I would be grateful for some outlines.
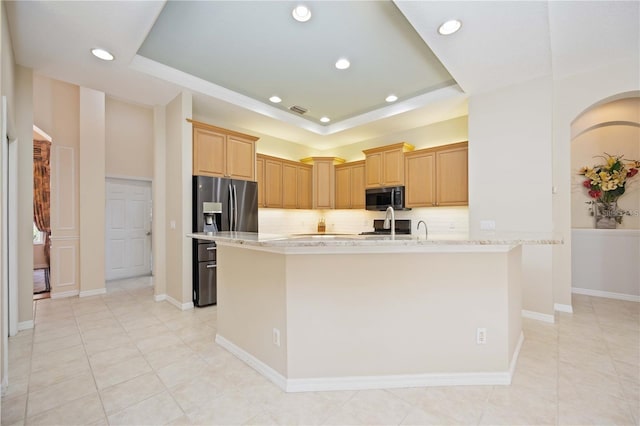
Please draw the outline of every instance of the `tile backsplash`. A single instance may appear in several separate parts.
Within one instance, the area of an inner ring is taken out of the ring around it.
[[[373,231],[373,219],[384,219],[385,213],[362,210],[310,210],[276,209],[259,209],[259,229],[261,233],[286,234],[317,233],[317,224],[324,217],[327,233],[339,233],[356,234],[366,231]],[[396,211],[396,219],[411,219],[412,233],[415,234],[418,221],[423,220],[427,223],[430,235],[467,235],[469,216],[467,207],[439,207],[435,208],[415,208],[409,211]]]

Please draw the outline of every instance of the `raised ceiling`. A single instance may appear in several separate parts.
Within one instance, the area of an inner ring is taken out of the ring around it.
[[[86,1],[4,1],[16,63],[40,74],[104,92],[110,96],[145,105],[164,105],[185,89],[193,93],[195,117],[237,129],[304,144],[323,150],[467,115],[467,97],[543,76],[558,79],[614,63],[637,69],[640,58],[640,2],[634,1],[476,1],[310,2],[313,18],[303,25],[291,19],[292,2],[242,2]],[[454,16],[464,21],[461,31],[445,38],[437,34],[437,25]],[[91,48],[100,46],[110,50],[117,58],[108,64],[89,55]],[[352,68],[341,72],[332,67],[337,58],[343,55],[351,58]],[[294,115],[285,108],[294,102],[310,109],[307,117]],[[400,98],[395,104],[385,106],[382,98],[393,90]],[[159,47],[152,40],[163,32],[174,38]],[[433,52],[445,70],[435,61],[432,72],[422,72]],[[264,98],[276,93],[284,102],[278,107]],[[169,18],[182,9],[188,10],[191,18]],[[320,114],[334,119],[327,126],[315,121]],[[219,55],[230,55],[223,75]],[[227,26],[223,35],[218,31],[217,24]],[[195,9],[203,10],[202,15],[192,17]],[[379,74],[381,64],[389,72]],[[458,84],[446,86],[452,77]],[[169,51],[182,58],[173,60]]]
[[[220,1],[210,2],[168,1],[138,51],[139,55],[261,102],[275,106],[290,114],[289,107],[296,105],[308,110],[302,117],[323,126],[319,118],[328,116],[333,124],[386,106],[385,97],[394,93],[400,102],[455,84],[451,76],[392,2],[335,1],[308,1],[304,4],[312,11],[312,18],[306,22],[298,22],[292,16],[292,10],[299,3],[286,1]],[[347,58],[352,66],[345,70],[336,69],[335,64],[339,58]],[[274,94],[283,100],[278,104],[270,104],[269,99]]]

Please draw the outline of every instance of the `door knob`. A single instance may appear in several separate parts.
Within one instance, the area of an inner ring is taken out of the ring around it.
[[[146,232],[146,236],[151,236],[152,232],[151,231],[147,231],[149,232]]]

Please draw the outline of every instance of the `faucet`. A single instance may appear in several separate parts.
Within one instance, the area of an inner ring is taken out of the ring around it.
[[[423,224],[425,228],[425,241],[428,237],[428,230],[426,222],[422,220],[420,220],[417,225],[417,231],[419,231],[420,224]]]
[[[388,206],[386,210],[383,226],[384,229],[390,229],[392,238],[396,237],[395,236],[395,215],[394,210],[392,206]],[[389,213],[391,213],[391,222],[390,224],[389,217]]]

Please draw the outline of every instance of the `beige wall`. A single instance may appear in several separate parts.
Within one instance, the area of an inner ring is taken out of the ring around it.
[[[167,269],[166,254],[167,250],[166,245],[167,230],[166,209],[167,209],[166,200],[166,109],[163,105],[154,107],[154,170],[152,188],[152,210],[153,214],[152,225],[152,236],[153,265],[152,269],[154,278],[154,294],[158,299],[167,295],[166,282],[166,273]]]
[[[321,155],[328,155],[340,157],[348,161],[357,161],[365,158],[363,150],[375,147],[387,145],[399,142],[406,142],[413,145],[418,149],[431,147],[469,140],[468,139],[468,117],[464,116],[449,120],[399,132],[389,134],[379,137],[366,140],[353,144],[322,152]]]
[[[288,159],[294,161],[300,161],[298,160],[311,156],[318,151],[307,146],[273,137],[271,136],[249,131],[243,132],[260,138],[256,145],[256,149],[257,153]]]
[[[78,86],[34,74],[33,82],[34,86],[34,124],[52,137],[51,172],[52,191],[51,196],[51,226],[52,230],[51,245],[51,293],[53,298],[79,294],[80,264],[79,260],[80,250],[80,225],[79,220],[80,202],[79,191],[80,107],[80,91]]]
[[[557,191],[553,198],[553,221],[555,233],[564,237],[565,244],[553,247],[553,265],[554,299],[556,303],[570,305],[572,281],[571,274],[571,229],[572,225],[571,202],[572,169],[571,162],[571,123],[586,110],[613,97],[619,98],[623,93],[629,96],[638,96],[638,75],[640,75],[640,52],[636,57],[619,63],[607,63],[594,70],[566,77],[554,81],[554,103],[552,111],[553,123],[553,184]]]
[[[542,78],[471,97],[469,104],[469,229],[472,238],[481,237],[480,220],[494,220],[496,232],[514,232],[522,235],[549,234],[553,231],[552,210],[552,84],[551,78]],[[551,316],[554,312],[551,254],[552,248],[548,246],[528,246],[523,249],[523,309]]]
[[[572,177],[572,228],[594,228],[594,218],[589,213],[589,206],[585,203],[591,200],[582,184],[586,177],[578,174],[580,167],[604,163],[604,159],[596,157],[607,153],[613,155],[623,155],[625,159],[634,159],[640,161],[640,97],[636,97],[614,101],[600,105],[586,112],[572,123],[571,161]],[[623,217],[623,222],[616,227],[623,229],[640,229],[640,174],[626,182],[625,193],[618,201],[619,207],[635,214]]]
[[[9,78],[12,74],[8,73],[5,68],[13,68],[14,61],[12,52],[4,3],[0,1],[0,95],[6,96],[10,86],[13,87],[13,81]],[[0,382],[3,393],[8,382],[8,378],[5,372],[5,363],[9,361],[5,357],[6,348],[4,343],[7,338],[0,338]],[[3,308],[6,295],[3,290],[0,290],[0,318],[2,318],[0,328],[4,336],[8,336],[9,332],[5,309]],[[0,247],[0,278],[9,273],[3,264],[2,259],[9,253],[4,250],[4,243]],[[6,217],[8,219],[8,213],[4,208],[4,203],[0,203],[0,225]],[[8,238],[3,231],[3,227],[0,226],[0,241],[5,242]],[[6,182],[4,182],[4,173],[0,171],[0,189]],[[8,155],[0,150],[0,165],[6,159],[2,156]],[[0,117],[4,116],[4,108],[0,102]],[[13,98],[7,97],[8,103],[12,107]],[[2,279],[0,279],[0,284],[4,285]]]
[[[79,176],[80,216],[80,296],[89,296],[105,292],[105,117],[105,93],[82,87],[80,87],[80,141],[79,155],[80,159]]]
[[[32,328],[33,312],[33,141],[32,137],[33,123],[33,75],[31,69],[16,66],[16,98],[15,102],[18,143],[18,162],[17,166],[18,176],[17,238],[18,242],[18,281],[19,289],[18,296],[19,300],[18,313],[19,328],[24,328],[19,325],[27,323]]]
[[[154,147],[154,121],[152,108],[134,105],[107,96],[106,101],[105,120],[106,142],[105,159],[106,175],[112,177],[131,177],[152,178],[154,163],[153,151]]]
[[[171,302],[185,309],[192,306],[192,287],[191,240],[184,236],[191,232],[192,186],[192,141],[191,124],[185,120],[191,117],[192,106],[191,93],[183,92],[166,106],[166,221],[166,241],[167,247],[166,258],[171,260],[167,263],[167,279],[166,284],[167,296]]]

